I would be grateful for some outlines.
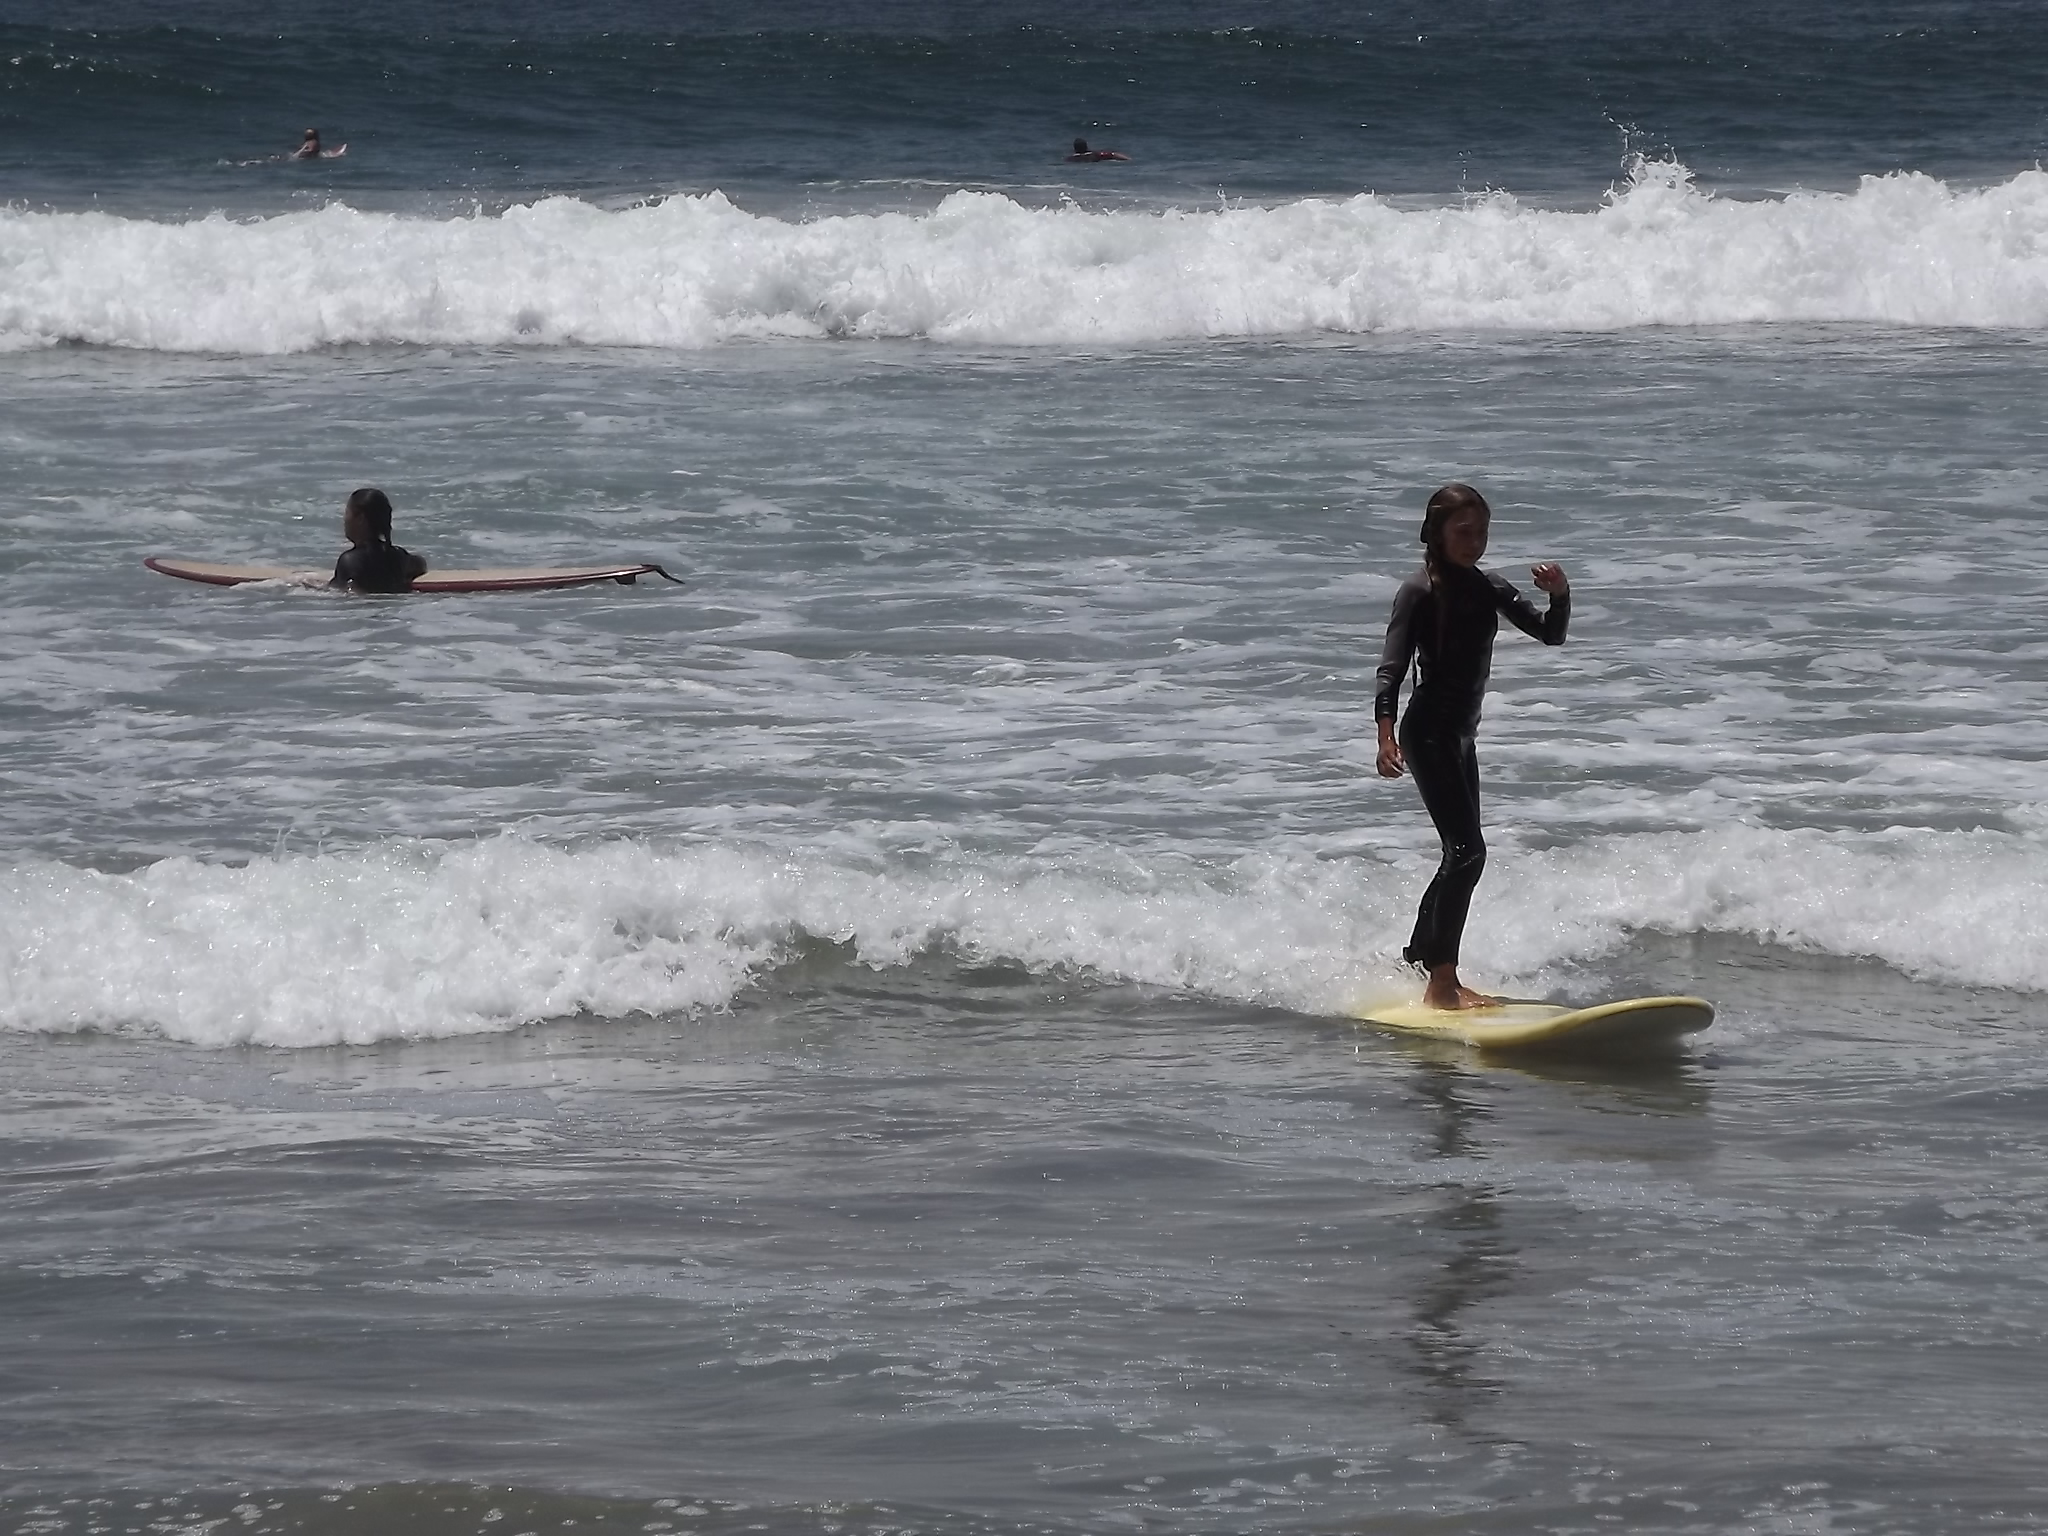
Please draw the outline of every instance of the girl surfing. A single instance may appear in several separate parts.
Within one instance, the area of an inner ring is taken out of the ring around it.
[[[1428,501],[1421,532],[1425,561],[1397,590],[1380,667],[1374,710],[1378,736],[1377,771],[1389,779],[1410,771],[1443,844],[1443,859],[1423,898],[1403,959],[1428,974],[1423,1003],[1439,1009],[1479,1008],[1499,1001],[1463,987],[1457,972],[1460,944],[1472,895],[1485,864],[1475,743],[1499,615],[1546,645],[1564,644],[1570,611],[1569,585],[1561,566],[1548,561],[1531,567],[1534,584],[1550,598],[1542,615],[1505,578],[1478,568],[1488,546],[1490,508],[1476,489],[1456,482],[1441,487]],[[1396,731],[1400,687],[1413,660],[1417,675],[1409,706]]]

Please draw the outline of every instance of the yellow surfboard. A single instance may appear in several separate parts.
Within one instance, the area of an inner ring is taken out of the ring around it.
[[[1367,1004],[1354,1014],[1360,1021],[1395,1032],[1461,1043],[1487,1053],[1564,1053],[1615,1056],[1669,1055],[1679,1050],[1685,1037],[1708,1027],[1716,1016],[1712,1004],[1694,996],[1663,996],[1622,1000],[1578,1009],[1532,1001],[1506,1000],[1494,1007],[1465,1010],[1441,1010],[1414,1003]]]

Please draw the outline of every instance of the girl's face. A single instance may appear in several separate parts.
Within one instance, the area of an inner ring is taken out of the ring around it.
[[[1444,523],[1441,535],[1441,548],[1447,559],[1462,567],[1476,566],[1486,553],[1490,528],[1490,512],[1482,507],[1467,507],[1451,515]]]

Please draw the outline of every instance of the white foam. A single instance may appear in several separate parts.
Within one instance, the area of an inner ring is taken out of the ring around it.
[[[1987,830],[1896,828],[1874,834],[1736,825],[1713,831],[1604,836],[1579,847],[1498,857],[1490,864],[1468,947],[1511,976],[1537,976],[1558,964],[1597,956],[1621,945],[1633,931],[1738,935],[1814,953],[1878,960],[1921,980],[2048,992],[2048,837]]]
[[[663,848],[627,841],[569,850],[509,837],[462,845],[411,844],[221,866],[174,858],[125,876],[36,862],[0,872],[0,1027],[30,1031],[137,1030],[203,1044],[309,1045],[482,1032],[561,1015],[687,1012],[727,1005],[808,937],[843,943],[867,965],[896,966],[939,949],[1311,1012],[1336,1012],[1395,983],[1393,959],[1427,870],[1421,864],[1269,853],[1222,868],[1171,858],[1043,861],[962,857],[929,863],[718,846]],[[1830,954],[1876,958],[1920,977],[2048,992],[2048,835],[1912,830],[1870,835],[1737,827],[1595,838],[1573,850],[1501,853],[1482,890],[1467,948],[1485,984],[1538,983],[1553,968],[1608,953],[1638,929],[1741,934]]]
[[[1855,192],[1741,202],[1699,192],[1681,165],[1645,162],[1595,211],[1529,209],[1501,193],[1456,208],[1402,210],[1370,195],[1260,207],[1158,212],[1028,208],[997,194],[956,192],[927,214],[848,215],[795,223],[748,214],[716,192],[613,210],[562,197],[463,219],[407,217],[335,207],[240,222],[216,215],[184,223],[0,209],[0,351],[74,342],[145,349],[273,355],[350,343],[708,346],[734,337],[910,337],[1000,345],[1119,344],[1186,338],[1486,327],[1564,330],[1798,322],[2022,328],[2048,326],[2048,175],[2036,169],[1989,188],[1960,191],[1915,172],[1865,179]]]

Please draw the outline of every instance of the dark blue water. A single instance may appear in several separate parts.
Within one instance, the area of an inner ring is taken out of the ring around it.
[[[1905,168],[1961,179],[1998,179],[2035,162],[2048,144],[2047,45],[2033,4],[1851,5],[1822,11],[1742,2],[1700,13],[1659,4],[1468,4],[1435,6],[1113,7],[1107,8],[610,5],[523,9],[361,5],[284,26],[267,7],[11,6],[0,39],[0,196],[30,206],[265,209],[323,197],[384,204],[426,196],[501,199],[549,191],[625,196],[714,187],[766,204],[928,202],[952,186],[985,185],[1094,200],[1260,198],[1361,189],[1432,196],[1496,186],[1539,198],[1585,203],[1611,184],[1628,150],[1679,157],[1708,185],[1752,189],[1853,184],[1855,177]],[[308,124],[350,155],[318,166],[240,164],[291,148]],[[1073,136],[1129,152],[1131,164],[1072,169],[1059,163]]]

